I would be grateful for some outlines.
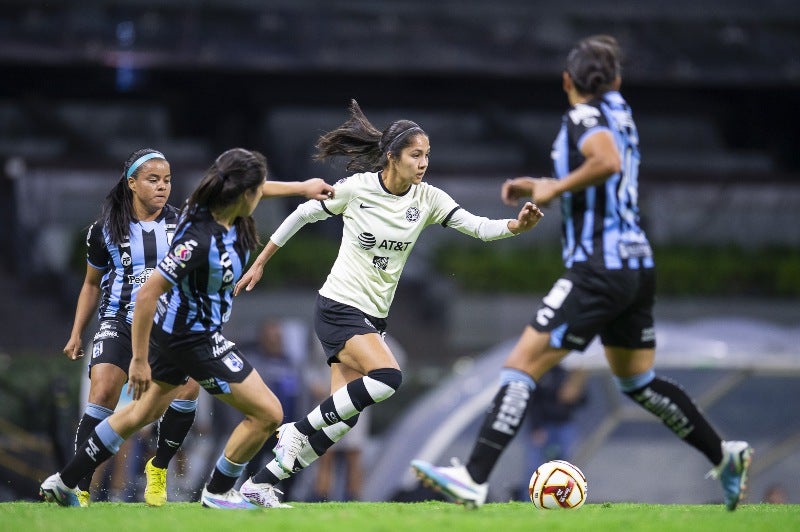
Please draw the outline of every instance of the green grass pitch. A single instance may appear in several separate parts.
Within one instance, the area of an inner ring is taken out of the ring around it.
[[[65,508],[42,502],[13,502],[0,504],[0,522],[2,530],[27,532],[60,530],[85,532],[232,531],[270,530],[291,532],[358,531],[442,531],[455,532],[496,530],[501,532],[522,531],[616,532],[721,530],[727,532],[800,530],[800,505],[743,504],[734,512],[727,512],[722,505],[666,505],[619,503],[593,503],[576,510],[537,510],[530,502],[488,503],[477,510],[467,510],[462,507],[438,501],[417,503],[350,502],[346,503],[292,503],[294,508],[245,511],[209,510],[196,503],[170,503],[160,508],[151,508],[141,503],[94,503],[90,508]]]

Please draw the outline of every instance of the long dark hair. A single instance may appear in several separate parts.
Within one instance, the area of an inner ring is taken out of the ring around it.
[[[212,210],[223,208],[236,202],[245,191],[262,186],[267,174],[267,160],[260,152],[237,148],[224,151],[208,169],[203,179],[187,200],[184,209],[184,215],[179,225],[179,229],[188,222],[195,221],[208,216]],[[240,217],[234,221],[239,241],[247,249],[252,250],[261,245],[253,216]]]
[[[350,104],[350,118],[337,128],[321,136],[317,142],[314,160],[320,160],[339,155],[349,158],[346,168],[350,171],[374,171],[382,169],[388,163],[387,153],[398,156],[401,151],[410,144],[412,139],[419,134],[428,136],[419,125],[409,120],[396,120],[382,132],[373,126],[365,116],[354,98]]]
[[[143,162],[139,160],[148,155],[154,158],[166,159],[162,153],[154,149],[144,148],[133,152],[124,163],[121,177],[113,188],[108,193],[103,203],[99,221],[101,226],[107,230],[112,242],[117,245],[122,244],[129,233],[131,223],[137,220],[133,206],[133,194],[128,184],[128,177],[137,178]]]
[[[583,39],[575,45],[568,55],[565,68],[577,90],[582,94],[598,96],[612,89],[615,81],[621,74],[621,53],[619,45],[614,37],[607,35],[595,35]]]

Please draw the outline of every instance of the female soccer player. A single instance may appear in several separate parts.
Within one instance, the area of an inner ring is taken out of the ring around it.
[[[629,107],[620,93],[620,55],[617,41],[611,36],[594,36],[579,41],[568,55],[562,83],[570,105],[553,146],[554,179],[516,178],[503,184],[501,198],[512,206],[520,198],[531,197],[545,206],[560,195],[563,220],[563,256],[567,270],[544,299],[506,360],[500,375],[500,388],[480,430],[467,464],[441,468],[417,459],[411,463],[419,476],[456,502],[475,507],[485,503],[490,472],[519,429],[538,379],[571,351],[584,351],[595,336],[600,335],[618,389],[662,421],[675,435],[704,454],[714,466],[710,474],[721,479],[727,509],[734,510],[742,497],[752,450],[745,441],[723,441],[681,386],[655,375],[655,337],[653,313],[655,290],[654,263],[651,248],[639,222],[637,179],[639,158],[638,133]]]
[[[114,454],[124,440],[161,416],[190,376],[210,393],[241,411],[246,417],[233,431],[202,494],[202,505],[214,508],[255,508],[234,489],[235,482],[246,464],[282,420],[281,404],[234,344],[221,335],[222,328],[230,315],[234,286],[258,241],[252,213],[262,196],[299,194],[318,199],[331,197],[334,188],[317,179],[299,183],[271,183],[266,181],[266,161],[260,153],[237,148],[225,152],[219,156],[188,200],[168,251],[139,291],[131,329],[132,353],[128,375],[128,387],[134,401],[98,424],[62,471],[47,478],[39,490],[45,499],[67,506],[79,505],[76,486],[80,479]],[[272,506],[281,505],[273,493]]]
[[[369,406],[389,398],[400,386],[402,378],[399,366],[392,352],[383,340],[389,311],[404,265],[423,229],[432,224],[441,224],[485,241],[508,237],[533,228],[542,217],[541,211],[530,202],[523,206],[516,219],[494,220],[476,216],[463,209],[445,192],[422,181],[428,166],[430,149],[429,138],[420,126],[409,120],[396,120],[382,132],[372,125],[353,99],[348,121],[320,138],[315,157],[320,160],[339,155],[349,157],[347,169],[358,172],[337,182],[335,199],[302,203],[281,225],[237,285],[235,292],[252,289],[262,276],[265,264],[303,225],[339,215],[343,217],[344,227],[340,250],[327,280],[319,291],[315,315],[315,328],[331,370],[331,395],[301,420],[283,425],[275,448],[276,458],[241,487],[241,493],[252,502],[262,505],[277,482],[309,465],[355,425],[359,413]]]
[[[125,162],[121,177],[105,198],[100,217],[89,229],[87,237],[87,264],[85,278],[79,295],[71,335],[62,352],[73,361],[84,358],[82,336],[94,312],[99,307],[99,326],[94,336],[89,371],[90,385],[86,409],[78,425],[75,437],[76,451],[98,424],[115,410],[127,379],[131,356],[131,337],[130,330],[137,293],[169,248],[178,220],[178,210],[167,203],[170,194],[172,177],[169,163],[163,154],[153,149],[140,149],[131,154]],[[191,379],[182,387],[157,425],[157,453],[145,464],[146,482],[144,500],[149,505],[162,506],[167,498],[166,482],[168,465],[188,433],[194,420],[199,386]],[[78,484],[80,505],[87,506],[90,501],[91,470]]]

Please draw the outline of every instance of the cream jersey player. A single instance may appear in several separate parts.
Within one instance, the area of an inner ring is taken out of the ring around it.
[[[387,317],[403,268],[422,230],[432,224],[440,224],[485,241],[515,236],[508,228],[509,219],[494,220],[474,215],[459,206],[446,192],[425,182],[414,184],[403,195],[395,195],[385,188],[379,171],[353,174],[335,184],[335,198],[322,201],[310,200],[300,205],[281,225],[271,237],[272,242],[281,247],[304,225],[339,215],[343,217],[343,236],[337,258],[326,281],[319,291],[322,296],[357,308],[369,315],[381,318]]]

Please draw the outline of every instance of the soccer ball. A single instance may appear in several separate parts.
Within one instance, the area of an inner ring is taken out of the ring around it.
[[[580,469],[567,461],[559,460],[553,460],[540,465],[532,474],[529,484],[529,492],[531,500],[538,509],[576,509],[582,506],[586,500],[588,487],[586,477]]]

